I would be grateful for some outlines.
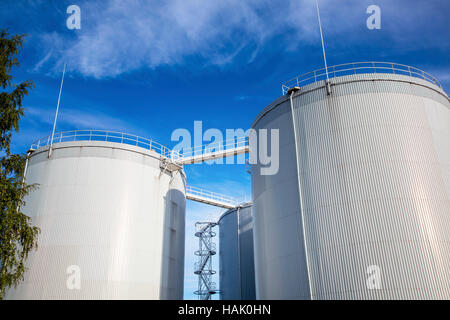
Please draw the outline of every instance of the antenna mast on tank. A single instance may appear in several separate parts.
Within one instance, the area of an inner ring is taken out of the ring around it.
[[[62,91],[63,84],[66,67],[66,63],[65,62],[60,87],[57,104],[53,126],[52,134],[51,137],[49,150],[48,154],[48,158],[50,158],[52,154],[52,148],[54,136],[56,125],[58,115],[60,100],[61,95]]]
[[[316,1],[316,5],[317,15],[320,32],[322,48],[324,61],[326,76],[326,82],[327,94],[330,95],[331,93],[331,86],[330,86],[328,70],[326,57],[324,41],[322,28],[320,16],[320,12],[319,7],[318,0],[314,0]]]

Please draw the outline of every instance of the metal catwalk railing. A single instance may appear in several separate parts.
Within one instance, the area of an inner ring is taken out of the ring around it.
[[[179,160],[180,156],[177,152],[170,149],[152,140],[134,135],[121,132],[101,130],[74,130],[72,131],[66,131],[55,133],[53,140],[53,144],[57,143],[75,141],[102,141],[113,142],[136,146],[156,152],[165,158],[175,161]],[[31,148],[36,149],[42,147],[51,145],[51,135],[40,139],[32,143]]]
[[[249,152],[249,140],[247,136],[244,136],[211,143],[190,148],[183,149],[177,150],[177,154],[180,156],[180,160],[181,164],[188,164],[204,162],[205,161],[237,155]]]
[[[342,64],[328,67],[328,74],[330,79],[346,75],[361,74],[397,74],[420,78],[434,84],[442,89],[442,86],[439,81],[435,77],[424,71],[414,67],[390,62],[355,62],[353,63]],[[288,91],[288,90],[296,86],[299,87],[322,80],[326,80],[326,69],[322,68],[317,70],[302,74],[282,84],[282,91],[284,96]]]
[[[195,255],[198,256],[198,260],[194,266],[194,274],[198,275],[198,289],[193,293],[198,295],[199,300],[211,300],[211,296],[217,293],[216,284],[212,280],[212,276],[217,273],[212,267],[212,258],[216,253],[216,247],[212,239],[217,234],[211,229],[218,224],[214,222],[197,222],[195,225],[196,229],[195,236],[199,238],[199,249],[195,251]]]
[[[230,209],[234,208],[238,205],[239,201],[237,199],[221,194],[209,191],[199,188],[188,186],[186,188],[186,197],[187,199],[207,204],[223,208]]]
[[[178,151],[172,150],[152,140],[134,135],[121,132],[101,130],[75,130],[71,131],[56,132],[52,140],[51,134],[32,143],[31,149],[36,149],[58,143],[74,141],[103,141],[112,142],[136,146],[156,152],[165,160],[177,165],[180,169],[182,165],[203,162],[208,160],[226,157],[250,152],[249,147],[248,137],[240,137],[212,143]]]

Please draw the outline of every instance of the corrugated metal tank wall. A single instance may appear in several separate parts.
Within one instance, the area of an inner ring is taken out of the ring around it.
[[[251,204],[244,204],[237,208],[228,211],[223,214],[219,220],[219,265],[220,296],[221,300],[255,300],[255,281],[253,251],[253,226],[251,208]]]
[[[438,87],[423,80],[401,75],[377,74],[364,74],[333,78],[332,94],[328,97],[322,81],[301,88],[293,98],[297,131],[298,155],[296,151],[290,104],[288,96],[281,97],[262,111],[253,124],[254,129],[280,129],[280,171],[274,176],[261,176],[258,164],[252,167],[252,184],[254,219],[255,257],[257,299],[450,299],[450,104],[446,94]],[[367,285],[375,275],[370,266],[379,266],[380,286],[374,288]],[[300,179],[304,206],[302,215],[300,207],[296,157],[299,157]]]
[[[23,282],[15,289],[7,291],[7,299],[183,299],[185,213],[185,179],[182,172],[174,173],[172,178],[168,172],[161,175],[159,155],[153,151],[129,145],[110,142],[84,141],[55,143],[52,158],[48,159],[48,147],[38,149],[31,155],[26,176],[28,184],[39,183],[39,188],[28,196],[23,211],[32,217],[33,223],[41,228],[38,250],[32,253],[27,261],[28,271]],[[70,283],[78,270],[81,282],[79,290]]]

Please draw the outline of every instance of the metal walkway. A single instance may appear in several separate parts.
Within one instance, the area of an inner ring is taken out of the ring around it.
[[[211,160],[233,156],[241,154],[249,153],[249,142],[248,137],[242,137],[240,138],[235,138],[217,142],[206,145],[199,146],[189,149],[176,152],[177,159],[172,160],[181,165],[199,163],[209,160]]]
[[[231,197],[216,193],[205,190],[198,188],[187,186],[186,189],[186,197],[187,199],[219,207],[227,209],[231,209],[237,207],[238,201]]]
[[[184,165],[189,164],[200,163],[205,161],[228,157],[246,153],[249,153],[249,145],[223,150],[213,151],[207,152],[193,156],[186,157],[182,157],[181,160],[177,161],[180,164]]]

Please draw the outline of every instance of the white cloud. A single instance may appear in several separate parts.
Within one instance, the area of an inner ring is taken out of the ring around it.
[[[116,130],[120,130],[127,126],[127,123],[121,120],[116,117],[107,115],[103,113],[95,111],[89,111],[66,108],[58,115],[58,122],[62,127],[66,127],[82,129],[95,129]],[[26,109],[27,116],[30,121],[34,120],[41,123],[50,125],[53,124],[55,110],[30,107]]]
[[[264,45],[276,36],[280,43],[286,50],[293,49],[305,44],[319,44],[318,31],[314,0],[289,0],[278,2],[267,0],[208,0],[175,0],[137,1],[109,0],[100,2],[85,2],[80,4],[82,12],[82,29],[77,31],[69,38],[56,33],[45,34],[40,37],[47,49],[42,58],[36,65],[36,69],[43,69],[46,62],[57,59],[56,70],[60,70],[62,62],[67,62],[69,70],[73,70],[85,76],[98,78],[112,77],[144,67],[153,68],[163,65],[182,64],[187,57],[195,57],[203,65],[213,64],[224,65],[234,61],[245,50],[244,60],[250,62],[256,59]],[[325,36],[329,42],[339,43],[344,47],[356,39],[360,42],[368,40],[364,38],[367,5],[373,2],[368,0],[321,0],[321,5]],[[395,1],[379,0],[382,11],[382,31],[389,27],[389,37],[399,43],[403,43],[412,39],[417,39],[419,29],[423,34],[424,41],[415,44],[419,46],[428,44],[434,33],[429,33],[430,18],[434,17],[439,7],[431,5],[421,8],[410,5],[411,1],[401,0]]]

